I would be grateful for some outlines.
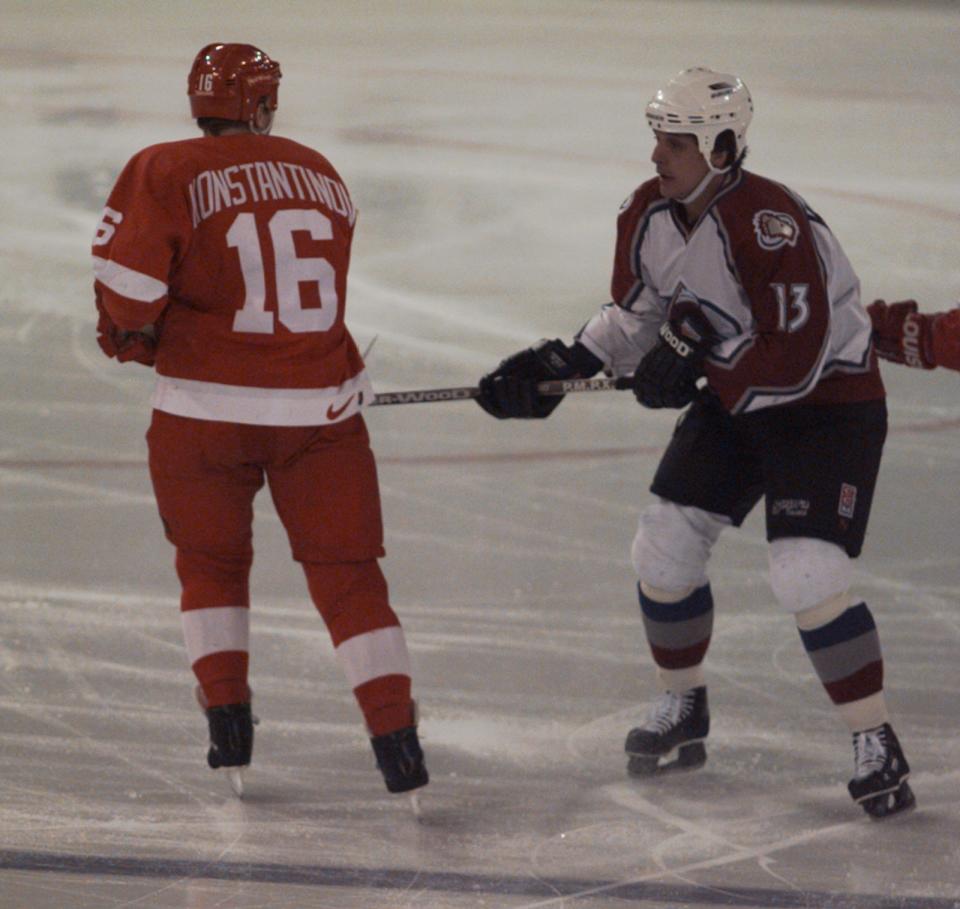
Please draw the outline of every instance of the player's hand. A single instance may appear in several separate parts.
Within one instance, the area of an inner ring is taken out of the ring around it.
[[[714,333],[708,321],[699,311],[691,309],[682,315],[666,322],[661,326],[658,340],[640,362],[634,375],[633,391],[638,402],[649,408],[682,408],[691,402],[698,393],[697,381],[703,374],[703,362],[711,346]]]
[[[99,314],[97,326],[97,341],[104,354],[121,362],[134,361],[151,367],[155,362],[157,342],[157,336],[140,331],[129,331],[121,329],[115,324],[98,298],[96,302]]]
[[[917,301],[909,300],[888,304],[882,300],[876,300],[867,308],[872,322],[874,344],[878,356],[886,360],[917,368],[932,369],[937,365],[932,348],[933,317],[919,313]]]
[[[524,419],[540,419],[548,417],[563,399],[563,395],[539,395],[536,386],[540,381],[592,376],[602,368],[602,362],[578,342],[569,347],[559,340],[542,340],[532,347],[522,350],[503,360],[495,370],[480,379],[477,403],[488,413],[499,419],[517,418]]]
[[[98,343],[105,354],[109,357],[116,358],[120,363],[133,361],[150,366],[155,365],[156,347],[156,342],[153,337],[142,332],[118,331],[98,335]]]

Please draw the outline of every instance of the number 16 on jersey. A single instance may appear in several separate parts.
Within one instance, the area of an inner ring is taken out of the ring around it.
[[[275,331],[274,314],[265,309],[268,277],[274,281],[278,310],[276,316],[288,330],[299,333],[328,331],[336,321],[340,304],[336,288],[336,273],[330,262],[322,257],[301,257],[297,255],[293,238],[294,231],[305,231],[315,241],[334,239],[331,220],[316,209],[286,209],[274,212],[268,223],[275,264],[273,276],[267,275],[254,214],[248,212],[237,215],[226,235],[227,245],[238,250],[245,291],[244,306],[236,313],[233,324],[234,331],[267,334]],[[321,307],[307,309],[303,307],[301,284],[311,282],[317,286]]]

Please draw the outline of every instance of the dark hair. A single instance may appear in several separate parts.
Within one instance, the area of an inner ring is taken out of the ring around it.
[[[237,121],[220,118],[208,117],[202,117],[197,119],[197,124],[200,129],[213,135],[219,135],[228,129],[235,129],[239,127],[247,130],[249,125],[241,121]]]
[[[728,166],[737,167],[741,166],[747,151],[745,147],[738,159],[737,155],[735,131],[727,129],[720,133],[715,140],[713,151],[723,153],[727,155]]]

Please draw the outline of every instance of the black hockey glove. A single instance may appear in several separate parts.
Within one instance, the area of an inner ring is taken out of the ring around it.
[[[518,352],[502,361],[498,367],[480,380],[478,403],[488,413],[499,419],[517,418],[540,419],[548,417],[563,399],[563,395],[539,395],[536,389],[538,383],[545,380],[585,378],[595,375],[602,367],[602,362],[577,341],[569,347],[559,340],[541,340],[534,346]]]
[[[698,394],[697,381],[703,373],[702,364],[713,342],[714,333],[708,321],[699,311],[689,310],[680,317],[663,323],[660,329],[658,341],[642,359],[634,375],[634,394],[639,402],[648,408],[683,408]]]

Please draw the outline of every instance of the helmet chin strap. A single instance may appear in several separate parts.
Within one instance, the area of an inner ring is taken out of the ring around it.
[[[715,176],[726,174],[731,170],[731,165],[721,169],[714,168],[711,163],[707,160],[708,171],[694,189],[686,197],[677,200],[680,204],[687,205],[693,202],[701,196]]]

